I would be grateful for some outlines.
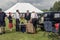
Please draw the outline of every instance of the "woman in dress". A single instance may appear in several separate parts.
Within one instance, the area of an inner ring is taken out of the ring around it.
[[[8,18],[9,22],[8,26],[10,31],[12,31],[13,26],[12,19],[11,13],[12,14],[10,11],[9,14]]]

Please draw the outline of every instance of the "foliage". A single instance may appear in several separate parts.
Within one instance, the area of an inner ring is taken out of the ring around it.
[[[41,10],[44,12],[50,11],[47,9],[43,9],[45,10]]]
[[[53,6],[53,7],[50,8],[50,11],[60,11],[60,1],[56,1]]]

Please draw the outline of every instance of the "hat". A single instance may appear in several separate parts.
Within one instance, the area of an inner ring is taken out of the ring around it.
[[[1,7],[0,10],[1,11],[2,11]]]
[[[35,11],[32,11],[32,13],[35,13]]]

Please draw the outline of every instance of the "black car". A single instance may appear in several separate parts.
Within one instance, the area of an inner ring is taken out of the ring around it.
[[[46,18],[51,18],[49,20],[53,22],[53,24],[57,22],[60,22],[60,12],[46,12],[42,14],[42,16],[44,19],[45,20],[41,23],[39,24],[43,24],[42,25],[41,29],[44,29],[44,21],[46,21]],[[40,20],[40,22],[41,22],[41,21]]]
[[[46,18],[50,18],[51,21],[59,22],[60,20],[60,12],[45,12],[44,15],[44,21]]]

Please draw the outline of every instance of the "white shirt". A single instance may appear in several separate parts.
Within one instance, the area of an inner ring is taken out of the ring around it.
[[[15,14],[15,19],[20,19],[20,16],[17,11]]]
[[[40,23],[44,23],[44,17],[41,17]]]
[[[38,17],[36,13],[31,13],[31,18],[33,19],[34,18],[38,18]]]

